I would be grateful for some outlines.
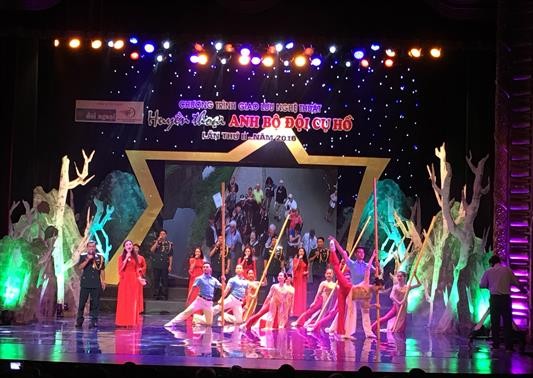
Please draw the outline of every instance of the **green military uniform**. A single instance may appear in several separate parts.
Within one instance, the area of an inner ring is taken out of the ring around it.
[[[84,268],[81,277],[79,303],[76,324],[77,328],[82,326],[84,320],[83,316],[85,305],[90,296],[90,310],[91,326],[96,326],[97,324],[100,300],[100,295],[102,288],[101,279],[100,277],[101,271],[105,269],[105,264],[104,257],[101,253],[96,253],[92,263],[87,264]],[[88,253],[81,253],[78,266],[88,259]]]
[[[168,300],[168,278],[169,272],[168,270],[170,259],[173,255],[173,243],[167,240],[158,243],[158,244],[153,254],[152,262],[152,266],[154,282],[154,298]]]

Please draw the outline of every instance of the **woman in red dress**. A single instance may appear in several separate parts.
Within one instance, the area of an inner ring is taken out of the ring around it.
[[[118,326],[135,326],[140,323],[140,317],[139,315],[141,307],[139,300],[140,296],[139,291],[143,290],[139,274],[140,264],[139,255],[134,251],[132,240],[126,240],[123,245],[124,249],[118,261],[119,277],[116,317],[115,324]]]
[[[306,310],[307,294],[308,263],[306,253],[304,248],[300,247],[298,250],[296,255],[293,259],[293,284],[295,292],[294,297],[294,305],[292,315],[295,316],[300,316]]]
[[[246,246],[243,251],[243,255],[239,258],[237,264],[238,264],[242,265],[243,269],[243,271],[248,272],[249,270],[253,270],[255,276],[257,275],[256,266],[256,262],[254,258],[254,252],[251,246]]]
[[[199,291],[198,287],[192,287],[194,282],[197,277],[203,274],[204,255],[200,247],[196,247],[193,252],[193,253],[189,259],[189,269],[188,271],[189,275],[188,294],[188,298],[187,307],[197,296]]]
[[[133,247],[134,252],[137,253],[139,265],[138,263],[139,280],[141,284],[141,288],[139,291],[139,302],[140,308],[139,306],[140,313],[144,313],[144,296],[143,289],[146,284],[146,280],[145,278],[147,267],[145,259],[140,253],[140,244],[134,244]]]

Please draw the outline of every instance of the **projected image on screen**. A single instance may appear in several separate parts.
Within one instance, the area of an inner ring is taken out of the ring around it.
[[[275,233],[279,234],[285,219],[290,215],[285,231],[281,235],[280,245],[288,260],[296,252],[299,245],[309,248],[307,241],[310,234],[321,236],[335,235],[336,228],[337,168],[304,168],[240,167],[178,164],[168,162],[165,168],[164,207],[161,213],[164,219],[163,224],[168,233],[168,237],[174,244],[174,253],[172,274],[185,278],[188,274],[188,260],[195,247],[200,247],[206,260],[209,261],[209,254],[222,231],[221,226],[222,221],[220,201],[224,200],[226,207],[226,244],[230,250],[229,273],[233,271],[246,246],[252,246],[259,274],[263,264],[262,254],[269,239],[269,228],[275,227]],[[213,258],[214,274],[220,272],[219,261]],[[221,182],[225,182],[225,199],[220,196]]]

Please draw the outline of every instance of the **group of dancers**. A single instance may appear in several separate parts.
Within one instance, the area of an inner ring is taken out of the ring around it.
[[[296,292],[292,276],[284,271],[279,272],[276,283],[272,284],[260,309],[253,313],[260,288],[265,285],[266,281],[257,282],[255,271],[248,266],[245,270],[241,260],[235,267],[235,275],[228,280],[223,274],[220,280],[212,276],[211,263],[201,262],[202,273],[191,282],[186,309],[165,324],[165,327],[173,327],[183,323],[190,319],[196,324],[211,326],[217,316],[223,317],[224,322],[235,324],[247,330],[257,327],[264,329],[280,329],[290,327],[303,327],[310,331],[324,330],[329,333],[334,333],[344,338],[352,338],[356,330],[358,307],[361,314],[364,333],[367,338],[375,338],[378,324],[370,322],[370,307],[380,307],[376,302],[372,303],[372,298],[383,289],[383,280],[377,277],[370,283],[374,253],[368,262],[364,261],[365,250],[361,248],[356,248],[356,259],[352,260],[334,237],[329,237],[329,263],[312,302],[308,308],[303,297],[305,311],[294,314]],[[409,289],[419,286],[419,283],[410,287],[406,284],[406,273],[399,271],[396,275],[394,285],[391,290],[392,307],[386,315],[381,318],[381,324],[387,324],[387,330],[395,332],[405,331],[406,301]],[[215,290],[223,287],[224,282],[225,288],[219,301],[215,303]],[[290,323],[289,318],[296,316],[296,319]],[[194,257],[200,258],[200,253],[196,253]]]

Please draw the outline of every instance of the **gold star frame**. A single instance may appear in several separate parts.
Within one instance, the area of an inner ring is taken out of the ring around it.
[[[147,163],[147,160],[183,162],[207,162],[238,163],[268,143],[284,143],[299,165],[306,166],[343,166],[364,167],[365,171],[363,177],[355,204],[348,235],[347,248],[351,249],[363,209],[373,190],[373,179],[380,177],[390,160],[389,158],[330,156],[314,156],[307,153],[292,129],[281,128],[276,131],[276,135],[285,136],[287,141],[255,140],[248,140],[228,152],[198,152],[127,150],[126,153],[145,198],[147,206],[143,213],[125,238],[140,244],[146,236],[163,207],[163,202]],[[113,284],[118,284],[118,270],[117,266],[120,246],[109,262],[106,277],[106,283]],[[272,131],[265,129],[260,134],[272,133]]]

